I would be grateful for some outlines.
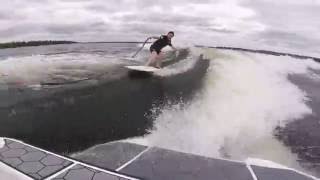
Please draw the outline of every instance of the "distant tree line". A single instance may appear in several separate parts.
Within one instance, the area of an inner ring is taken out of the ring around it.
[[[30,41],[12,42],[4,43],[0,43],[0,49],[11,48],[25,47],[30,46],[36,46],[47,45],[64,44],[70,44],[75,43],[77,42],[69,41],[55,41],[47,40],[45,41]]]
[[[242,48],[231,47],[213,46],[208,46],[196,45],[196,47],[203,47],[219,49],[223,49],[239,51],[243,51],[255,53],[259,53],[264,54],[278,56],[288,56],[300,59],[312,59],[318,62],[320,62],[320,58],[308,56],[298,55],[297,54],[285,53],[271,51],[263,50],[246,49]]]

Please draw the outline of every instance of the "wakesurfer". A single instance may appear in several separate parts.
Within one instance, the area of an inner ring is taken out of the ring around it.
[[[157,68],[161,68],[162,59],[164,58],[164,54],[161,51],[164,47],[169,46],[174,50],[178,50],[172,45],[171,40],[174,36],[174,32],[172,31],[171,31],[166,34],[168,35],[161,35],[160,37],[152,36],[154,37],[150,37],[146,40],[154,39],[158,39],[150,46],[150,52],[151,54],[146,65],[147,66],[154,66]]]

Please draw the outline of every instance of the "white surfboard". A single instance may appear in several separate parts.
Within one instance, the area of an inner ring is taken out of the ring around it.
[[[154,67],[148,66],[124,66],[127,68],[131,70],[139,71],[148,72],[154,72],[160,70],[160,69]]]

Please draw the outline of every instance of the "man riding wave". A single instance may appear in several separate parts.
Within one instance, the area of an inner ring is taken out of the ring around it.
[[[163,35],[159,37],[150,37],[146,40],[154,39],[158,39],[151,45],[150,50],[151,54],[146,65],[147,66],[154,66],[157,68],[161,68],[162,59],[165,57],[161,51],[163,48],[169,45],[173,50],[178,50],[171,44],[171,40],[174,36],[174,32],[173,31],[169,31],[167,35]]]

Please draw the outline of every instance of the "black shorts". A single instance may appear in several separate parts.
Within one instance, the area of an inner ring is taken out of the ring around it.
[[[158,55],[161,53],[161,50],[153,47],[151,45],[150,50],[151,54],[153,51],[156,51]]]

